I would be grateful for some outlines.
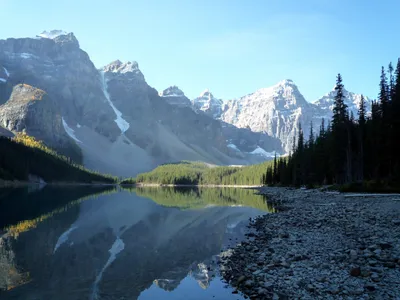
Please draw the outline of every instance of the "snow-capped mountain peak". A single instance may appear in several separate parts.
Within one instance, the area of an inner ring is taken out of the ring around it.
[[[281,81],[274,85],[270,87],[260,89],[251,94],[245,96],[233,101],[236,101],[243,104],[247,106],[252,105],[260,107],[260,106],[267,105],[266,103],[271,103],[274,109],[281,110],[295,109],[299,107],[305,107],[309,105],[309,104],[304,98],[292,80],[287,79]]]
[[[141,73],[137,62],[135,61],[121,62],[120,60],[116,60],[102,68],[104,72],[121,73],[137,73],[135,74]]]
[[[185,96],[182,90],[181,90],[176,86],[171,86],[164,90],[159,92],[159,95],[162,97],[183,97]]]
[[[59,36],[62,35],[67,35],[68,33],[62,30],[53,30],[49,31],[43,31],[41,34],[37,35],[37,36],[41,38],[54,39]]]
[[[294,84],[293,80],[289,79],[285,79],[283,80],[282,80],[275,85],[280,86],[294,85]]]
[[[194,99],[193,99],[192,103],[195,109],[196,110],[200,110],[211,116],[216,119],[217,119],[221,116],[222,110],[223,101],[220,99],[215,98],[211,92],[210,93],[209,89],[205,89],[200,95],[200,96]]]
[[[208,90],[210,89],[206,89],[198,96],[201,97],[213,97],[212,93]]]
[[[169,104],[179,106],[187,107],[191,107],[191,103],[190,101],[185,95],[182,90],[181,90],[176,86],[171,86],[166,89],[160,92],[159,91],[159,96],[165,99]]]
[[[270,87],[262,88],[241,98],[228,101],[225,106],[220,119],[241,128],[249,128],[253,131],[258,132],[265,132],[272,136],[280,139],[286,152],[290,149],[293,138],[297,132],[299,123],[306,124],[310,123],[313,112],[313,105],[306,101],[293,80],[285,79]]]
[[[312,103],[320,109],[327,114],[326,118],[330,119],[332,110],[333,110],[336,93],[337,93],[334,87],[331,91],[319,99]],[[357,94],[352,92],[348,92],[345,88],[343,92],[345,98],[344,99],[345,104],[348,106],[349,111],[356,115],[360,106],[361,100],[361,94]],[[365,96],[364,97],[366,104],[367,112],[369,112],[372,104],[372,99]]]

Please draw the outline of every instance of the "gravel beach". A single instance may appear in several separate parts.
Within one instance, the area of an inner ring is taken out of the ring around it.
[[[318,190],[304,190],[284,188],[260,188],[259,192],[268,196],[269,201],[282,210],[278,213],[264,215],[251,222],[247,240],[237,246],[222,253],[220,267],[222,275],[227,282],[250,299],[400,299],[400,195],[343,194]]]

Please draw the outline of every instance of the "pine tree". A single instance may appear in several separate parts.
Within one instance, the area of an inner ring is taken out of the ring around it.
[[[358,131],[359,147],[359,151],[358,172],[358,176],[357,176],[360,181],[364,181],[364,163],[365,165],[364,158],[365,136],[366,111],[366,106],[365,99],[363,95],[361,95],[360,104],[358,112]]]
[[[359,111],[358,109],[358,114],[359,118],[358,119],[358,123],[360,126],[360,127],[364,128],[366,120],[366,104],[365,99],[363,95],[361,95],[360,104]]]
[[[304,137],[302,127],[300,122],[298,125],[299,130],[298,133],[297,153],[297,185],[302,184],[304,184],[305,180],[304,159]]]
[[[391,138],[393,143],[393,159],[394,157],[393,166],[393,173],[395,180],[400,181],[400,122],[400,59],[399,57],[397,64],[395,72],[394,84],[392,95],[393,95],[392,102],[392,134]]]
[[[333,130],[338,127],[344,124],[346,120],[347,110],[346,112],[347,106],[344,102],[344,86],[342,82],[342,78],[340,72],[337,76],[337,79],[335,88],[336,94],[334,100],[333,117],[332,122],[332,126]]]
[[[382,177],[386,176],[388,174],[388,170],[392,168],[390,167],[391,163],[391,147],[390,134],[391,130],[390,121],[391,117],[390,116],[389,89],[388,85],[385,70],[382,66],[380,81],[380,88],[379,97],[380,103],[381,123],[379,129],[380,133],[378,141],[377,141],[381,147],[381,152],[379,167],[379,171]]]
[[[390,62],[388,67],[389,77],[388,94],[389,101],[391,101],[393,100],[394,86],[393,66],[391,62]]]
[[[335,89],[336,93],[334,101],[333,115],[332,120],[332,132],[333,136],[332,139],[333,145],[331,161],[331,165],[335,175],[336,182],[340,183],[348,180],[349,166],[348,143],[349,139],[348,124],[348,117],[347,106],[344,102],[344,86],[342,82],[342,78],[340,74],[338,74]]]
[[[325,120],[326,119],[322,118],[320,129],[319,136],[322,137],[325,135]]]
[[[277,183],[278,181],[277,175],[278,175],[277,157],[276,152],[275,153],[273,167],[273,180],[274,182],[272,183]]]
[[[381,72],[380,83],[380,90],[379,95],[380,105],[380,109],[382,117],[382,120],[385,120],[387,118],[388,108],[388,88],[386,75],[384,67],[382,66]]]
[[[313,128],[313,123],[311,120],[310,125],[309,141],[310,148],[313,148],[315,141],[314,133]]]

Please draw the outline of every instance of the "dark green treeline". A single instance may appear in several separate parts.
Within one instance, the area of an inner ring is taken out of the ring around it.
[[[262,179],[265,184],[302,185],[347,184],[370,181],[381,183],[390,186],[397,186],[400,182],[400,58],[395,70],[390,63],[386,72],[383,66],[380,78],[378,100],[373,101],[370,114],[366,114],[366,103],[362,96],[357,117],[348,112],[344,99],[344,87],[341,75],[338,74],[335,87],[336,93],[332,119],[327,124],[323,121],[319,129],[315,130],[311,125],[310,136],[306,142],[301,127],[294,142],[292,153],[286,159],[275,159],[274,164],[268,168]]]

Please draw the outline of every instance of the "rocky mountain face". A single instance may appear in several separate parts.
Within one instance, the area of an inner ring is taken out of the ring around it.
[[[13,86],[20,83],[25,83],[42,90],[51,98],[57,101],[57,111],[65,118],[67,123],[75,124],[79,121],[81,125],[85,125],[105,136],[112,139],[118,135],[118,129],[112,119],[112,111],[103,94],[98,72],[94,66],[86,52],[80,49],[78,41],[73,33],[62,35],[52,35],[52,39],[43,37],[0,40],[0,64],[7,70],[8,76],[5,89],[9,92],[4,93],[0,103],[3,103],[8,100]]]
[[[159,96],[165,99],[169,104],[178,106],[187,107],[191,107],[191,102],[180,89],[176,86],[172,86],[164,90],[159,93]]]
[[[60,138],[66,137],[65,133],[62,129],[61,117],[55,109],[55,104],[44,91],[26,84],[19,84],[14,86],[10,97],[6,105],[0,106],[0,119],[1,125],[11,131],[16,131],[18,132],[26,130],[28,134],[36,136],[46,142],[52,142]],[[46,120],[46,124],[42,124],[41,120]]]
[[[284,148],[287,153],[292,143],[293,138],[298,130],[299,124],[309,124],[312,120],[315,109],[312,104],[306,101],[292,80],[285,80],[272,87],[260,89],[253,93],[235,100],[228,101],[221,115],[221,119],[240,128],[248,128],[256,132],[264,132],[281,140]]]
[[[192,100],[192,104],[194,109],[200,111],[202,111],[208,115],[212,117],[217,119],[220,118],[222,111],[223,105],[223,101],[220,99],[215,98],[211,92],[207,89],[201,93],[200,96]]]
[[[282,151],[279,141],[274,138],[241,130],[236,131],[233,127],[226,128],[226,124],[214,119],[220,113],[213,109],[221,109],[222,100],[216,101],[208,91],[203,93],[196,103],[203,99],[202,106],[194,111],[189,100],[177,87],[171,87],[160,93],[148,85],[136,62],[122,62],[117,60],[98,70],[91,61],[87,53],[80,49],[79,42],[73,34],[60,31],[42,32],[35,38],[28,38],[0,40],[0,125],[13,132],[26,132],[42,140],[60,152],[64,151],[68,143],[78,145],[82,151],[84,164],[88,167],[99,171],[121,176],[132,176],[140,172],[148,171],[161,163],[184,160],[197,160],[218,164],[246,164],[266,160],[266,156],[251,152],[260,148],[267,152]],[[228,146],[231,139],[240,145],[237,151]]]
[[[333,115],[332,111],[334,106],[334,99],[337,91],[333,90],[319,99],[312,103],[319,108],[318,112],[319,112],[321,118],[330,119]],[[357,116],[361,101],[361,94],[356,94],[348,91],[344,89],[345,104],[347,105],[350,113],[353,113],[354,116]],[[372,99],[365,96],[364,97],[366,104],[367,112],[370,112],[372,103]]]
[[[230,100],[226,102],[219,102],[213,101],[213,107],[211,115],[215,118],[239,128],[249,129],[253,132],[265,133],[280,140],[286,153],[292,149],[293,139],[297,136],[299,129],[299,124],[301,124],[306,139],[309,134],[311,121],[316,131],[320,126],[323,118],[328,122],[331,118],[335,94],[334,90],[316,101],[312,103],[307,101],[303,96],[293,81],[288,79],[282,81],[271,87],[260,89],[253,93],[234,100]],[[345,91],[345,102],[348,106],[350,111],[356,116],[360,101],[361,95]],[[367,107],[371,107],[371,100],[366,96]],[[232,148],[239,146],[233,143]],[[192,103],[197,103],[196,98]],[[198,109],[195,105],[193,109]]]

